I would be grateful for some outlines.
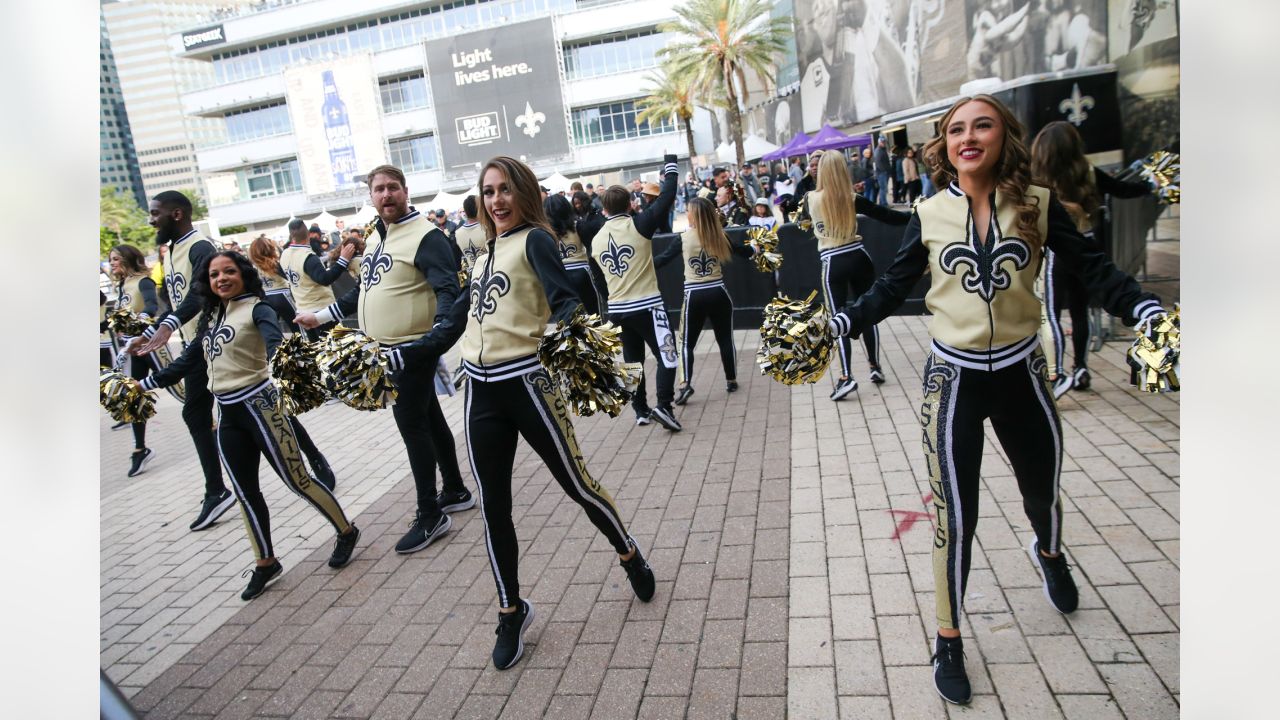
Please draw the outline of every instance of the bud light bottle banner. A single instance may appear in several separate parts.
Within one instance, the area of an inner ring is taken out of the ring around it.
[[[351,128],[345,103],[341,100],[332,70],[325,70],[322,74],[324,97],[322,108],[325,133],[329,152],[330,166],[334,181],[335,189],[347,188],[354,184],[354,178],[357,173],[357,160],[352,138]]]

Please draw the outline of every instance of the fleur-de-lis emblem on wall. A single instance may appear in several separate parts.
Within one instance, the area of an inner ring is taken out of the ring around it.
[[[524,113],[516,117],[515,124],[519,127],[523,126],[523,132],[531,138],[536,136],[540,131],[540,126],[545,122],[546,118],[545,114],[541,112],[535,112],[532,107],[530,102],[527,101]]]
[[[473,281],[470,292],[471,312],[478,321],[483,321],[484,316],[496,312],[498,299],[506,295],[510,290],[510,284],[509,277],[501,271],[492,272],[492,257],[487,257],[482,274]]]
[[[688,262],[697,277],[706,277],[712,274],[718,262],[715,258],[707,255],[705,249],[702,249],[697,257],[691,257]]]
[[[1011,260],[1017,270],[1026,268],[1031,258],[1031,250],[1022,240],[1015,237],[1001,237],[998,226],[993,220],[985,243],[979,241],[972,219],[969,224],[969,238],[962,242],[953,243],[942,250],[939,259],[942,269],[949,274],[960,276],[963,288],[969,292],[977,294],[989,303],[997,291],[1007,289],[1011,283],[1011,274],[1002,264]]]
[[[609,235],[607,250],[600,255],[601,264],[607,272],[621,278],[630,267],[628,260],[635,255],[635,249],[628,245],[618,245],[612,235]]]
[[[232,341],[235,337],[235,332],[234,327],[227,325],[221,325],[213,332],[206,335],[202,342],[202,348],[206,357],[206,360],[210,362],[222,354],[224,345]]]
[[[1078,128],[1088,117],[1087,111],[1093,109],[1096,101],[1090,96],[1081,94],[1078,83],[1073,83],[1072,95],[1060,102],[1058,107],[1060,112],[1066,115],[1066,120]]]
[[[383,243],[379,243],[372,254],[366,255],[361,262],[361,281],[363,289],[367,290],[380,283],[383,273],[391,270],[393,263],[392,257],[383,251]]]

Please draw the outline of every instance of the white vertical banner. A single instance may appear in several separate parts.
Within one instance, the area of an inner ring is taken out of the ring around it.
[[[302,181],[307,194],[313,196],[348,190],[356,186],[355,177],[387,161],[380,116],[380,96],[370,54],[364,53],[324,62],[317,62],[290,68],[285,71],[286,90]]]

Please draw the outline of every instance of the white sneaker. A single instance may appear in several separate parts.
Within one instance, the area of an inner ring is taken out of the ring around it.
[[[1058,399],[1073,387],[1075,383],[1074,375],[1064,373],[1059,375],[1058,379],[1053,382],[1053,393],[1055,400]]]
[[[830,397],[832,401],[839,401],[843,399],[853,392],[857,390],[858,386],[856,381],[852,377],[838,381]]]

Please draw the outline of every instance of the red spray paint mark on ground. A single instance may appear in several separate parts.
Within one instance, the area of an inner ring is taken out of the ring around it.
[[[891,538],[899,541],[902,535],[911,529],[915,523],[921,520],[928,520],[932,526],[933,513],[929,512],[910,510],[890,509],[889,512],[897,517],[895,530]],[[927,507],[934,499],[931,492],[922,497],[922,504]]]

